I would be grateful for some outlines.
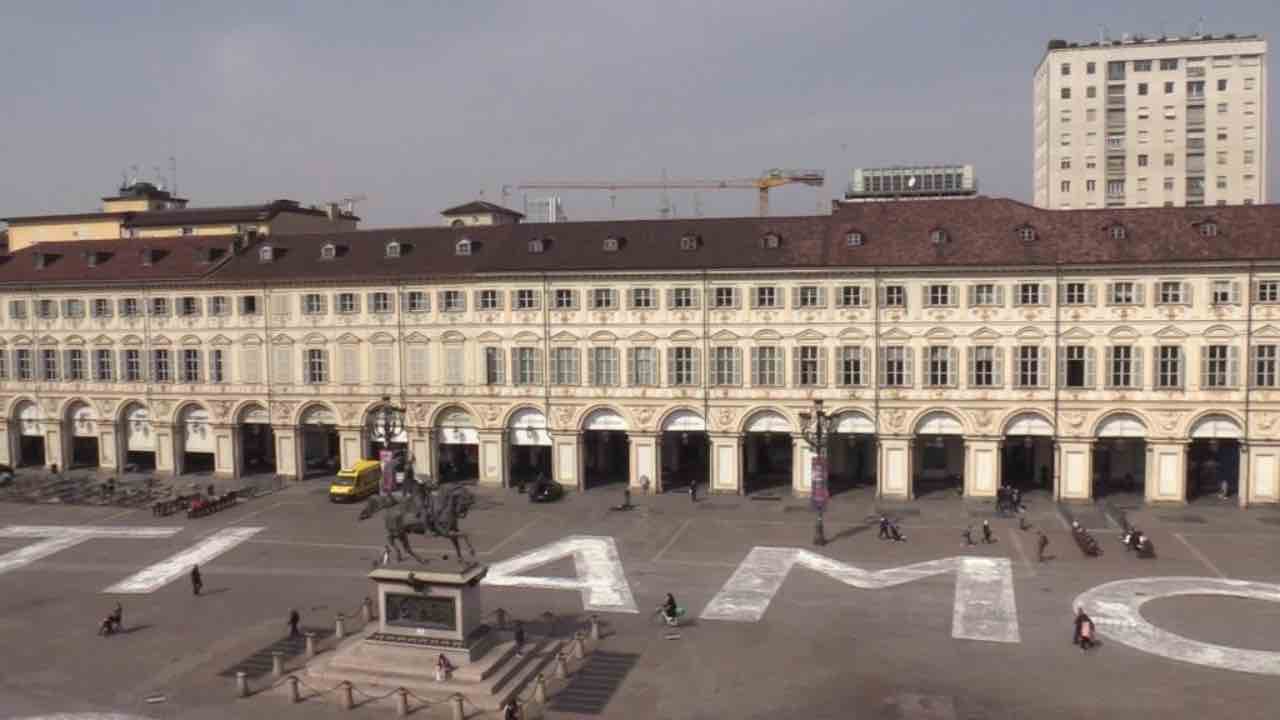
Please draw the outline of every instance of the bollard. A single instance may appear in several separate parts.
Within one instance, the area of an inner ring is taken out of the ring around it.
[[[450,699],[450,704],[452,711],[452,720],[465,720],[465,711],[463,703],[464,697],[460,694],[455,694]]]
[[[397,697],[397,717],[407,717],[409,712],[408,701],[408,691],[402,687],[396,691]]]
[[[369,597],[365,597],[362,606],[362,618],[365,623],[371,622],[373,616],[372,601]]]
[[[353,687],[349,681],[343,681],[340,686],[340,698],[342,709],[351,710],[354,706],[353,693],[352,695]]]
[[[305,636],[305,654],[308,659],[314,658],[316,654],[315,634],[308,632]]]
[[[566,679],[568,676],[567,660],[564,652],[562,651],[557,653],[555,671],[555,676],[560,679]]]
[[[500,608],[495,611],[495,613],[498,629],[505,629],[507,624],[507,610]]]
[[[593,641],[599,641],[601,638],[601,629],[598,615],[594,614],[590,616],[590,636]]]
[[[544,674],[540,673],[536,676],[533,697],[533,701],[541,705],[545,705],[548,699],[546,681]]]
[[[335,635],[336,639],[340,640],[344,639],[346,634],[345,625],[345,618],[343,613],[338,613],[336,618],[335,627]]]
[[[290,687],[290,698],[293,703],[298,703],[302,701],[299,679],[295,676],[290,675],[288,679]]]
[[[582,631],[577,631],[574,636],[573,645],[573,656],[577,659],[585,659],[586,653],[584,635]]]
[[[238,671],[236,674],[236,680],[237,690],[239,697],[244,698],[249,696],[249,692],[247,674],[243,671]]]
[[[272,651],[272,673],[273,677],[278,678],[282,677],[283,673],[283,653],[279,651]]]

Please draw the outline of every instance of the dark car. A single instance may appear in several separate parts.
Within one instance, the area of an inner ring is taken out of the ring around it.
[[[562,498],[564,494],[564,490],[558,483],[544,479],[528,485],[528,495],[531,502],[540,503],[553,502]]]

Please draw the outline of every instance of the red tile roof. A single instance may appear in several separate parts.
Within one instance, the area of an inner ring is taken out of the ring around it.
[[[15,287],[61,285],[143,284],[153,282],[197,281],[207,276],[231,257],[232,236],[204,236],[121,240],[100,240],[39,243],[0,258],[0,287]],[[144,264],[142,254],[145,249],[151,251],[151,264]],[[96,254],[96,266],[90,266],[90,254]],[[41,256],[42,266],[38,267],[37,255]]]

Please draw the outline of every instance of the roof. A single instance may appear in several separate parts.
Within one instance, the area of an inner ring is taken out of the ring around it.
[[[265,222],[282,213],[291,213],[320,217],[327,216],[326,210],[302,206],[295,201],[287,200],[275,200],[266,204],[254,205],[220,206],[141,211],[102,212],[11,217],[3,219],[10,223],[49,222],[60,222],[97,219],[120,218],[126,227],[154,227]],[[359,221],[359,217],[343,212],[342,218]]]
[[[441,211],[441,215],[447,216],[490,213],[506,215],[518,218],[522,218],[526,215],[512,209],[484,201],[474,201],[446,209]]]
[[[229,257],[234,236],[182,237],[127,240],[92,240],[57,242],[44,242],[24,248],[10,255],[0,256],[0,286],[40,286],[60,284],[126,284],[195,280],[205,277]],[[144,250],[152,251],[150,264],[145,266],[141,255]],[[43,267],[37,267],[36,255],[42,256]],[[96,255],[96,266],[90,266],[90,255]]]

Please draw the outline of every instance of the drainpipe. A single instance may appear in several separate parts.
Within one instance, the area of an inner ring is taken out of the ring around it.
[[[1062,269],[1060,261],[1056,261],[1055,267],[1054,322],[1054,365],[1050,378],[1053,388],[1052,458],[1053,486],[1053,496],[1055,503],[1061,499],[1061,479],[1059,435],[1060,389],[1059,377],[1062,371],[1061,366],[1062,359],[1061,346]],[[1012,373],[1016,368],[1010,368]]]
[[[873,268],[873,293],[870,299],[873,311],[873,332],[872,355],[873,361],[870,382],[873,388],[873,416],[877,470],[877,486],[875,496],[878,500],[882,495],[882,489],[884,481],[884,468],[882,462],[879,409],[880,409],[880,387],[879,380],[880,358],[879,352],[880,348],[880,275],[878,269]]]
[[[1248,281],[1246,288],[1246,346],[1244,356],[1245,366],[1243,370],[1245,391],[1244,430],[1239,461],[1244,463],[1244,481],[1238,487],[1238,505],[1243,508],[1248,506],[1248,493],[1251,486],[1251,462],[1249,456],[1250,422],[1253,385],[1252,369],[1250,359],[1252,352],[1254,275],[1256,263],[1252,259],[1249,263]]]
[[[705,268],[701,271],[702,281],[702,315],[703,335],[702,364],[699,381],[703,388],[704,422],[708,430],[711,426],[710,407],[710,386],[708,379],[711,368],[711,361],[709,343],[709,309],[710,299],[708,295],[708,277]],[[710,445],[709,431],[707,441]],[[710,447],[707,452],[710,454]],[[713,479],[709,478],[709,483]]]

